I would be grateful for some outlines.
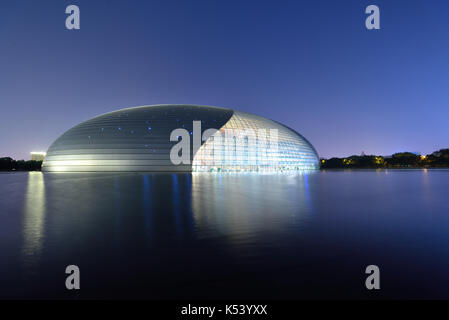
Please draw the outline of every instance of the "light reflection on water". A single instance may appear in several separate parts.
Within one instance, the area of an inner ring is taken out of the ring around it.
[[[258,238],[263,232],[267,236],[271,233],[282,232],[281,230],[292,223],[303,223],[309,214],[307,206],[311,204],[306,189],[306,175],[278,175],[230,174],[221,175],[199,174],[192,174],[192,205],[199,238],[215,237],[219,234],[226,235],[228,241],[239,243],[241,242],[248,243]]]
[[[36,273],[43,245],[45,233],[44,233],[46,209],[45,188],[45,182],[44,175],[40,172],[29,172],[25,200],[25,204],[23,226],[23,246],[22,250],[23,260],[23,264],[25,269],[25,273]]]
[[[446,271],[449,267],[449,203],[446,198],[449,187],[448,170],[369,171],[331,171],[302,174],[210,174],[116,173],[62,174],[22,173],[0,175],[0,283],[0,297],[47,297],[51,298],[70,297],[63,287],[65,265],[74,264],[81,266],[85,287],[80,296],[87,298],[118,297],[155,298],[245,298],[366,297],[360,282],[366,264],[378,263],[384,271],[381,278],[391,283],[380,293],[384,297],[449,297],[449,276]]]

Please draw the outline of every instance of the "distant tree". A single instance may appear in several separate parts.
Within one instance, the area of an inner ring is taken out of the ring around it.
[[[9,157],[4,157],[6,158],[0,158],[0,171],[11,171],[15,170],[20,171],[40,171],[42,166],[42,161],[37,161],[31,160],[27,161],[21,160],[16,161]]]
[[[397,153],[392,155],[392,157],[387,159],[387,162],[389,166],[396,167],[419,167],[421,157],[413,153],[407,152],[400,152],[402,153]]]
[[[441,149],[441,150],[433,152],[432,154],[426,156],[425,161],[425,166],[428,167],[443,167],[445,168],[449,167],[449,149]]]
[[[343,162],[343,159],[337,158],[332,158],[327,160],[326,160],[321,164],[321,168],[325,169],[328,168],[344,168],[345,166]]]
[[[449,149],[442,149],[426,156],[420,155],[409,152],[402,152],[394,154],[390,157],[386,157],[371,155],[363,155],[359,156],[355,155],[345,158],[341,158],[321,159],[321,168],[326,169],[358,168],[449,168]]]
[[[3,171],[8,171],[13,170],[14,166],[14,161],[12,158],[8,157],[3,157],[5,158],[0,158],[0,170]]]

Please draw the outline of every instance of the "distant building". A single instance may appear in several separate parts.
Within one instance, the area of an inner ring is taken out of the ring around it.
[[[31,152],[31,160],[36,161],[43,161],[46,155],[46,153],[44,152]]]

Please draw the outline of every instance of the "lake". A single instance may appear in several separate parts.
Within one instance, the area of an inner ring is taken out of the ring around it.
[[[0,299],[85,299],[108,298],[183,299],[214,299],[405,298],[449,298],[449,170],[363,170],[357,171],[320,171],[304,174],[229,174],[109,173],[0,173]],[[81,290],[71,292],[65,288],[65,267],[74,264],[81,269]],[[365,268],[372,263],[380,268],[380,290],[367,290],[365,286]]]

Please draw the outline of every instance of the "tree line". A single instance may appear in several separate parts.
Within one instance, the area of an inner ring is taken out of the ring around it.
[[[21,160],[15,160],[9,157],[3,157],[5,158],[0,158],[0,171],[41,171],[42,163],[42,161],[28,160],[29,161]]]
[[[362,168],[449,168],[449,149],[442,149],[427,155],[421,155],[409,152],[404,152],[396,153],[391,156],[362,155],[359,156],[355,155],[344,158],[339,158],[321,159],[321,168],[326,169]]]
[[[376,168],[449,168],[449,149],[442,149],[427,155],[421,155],[409,152],[404,152],[396,153],[389,157],[372,155],[355,155],[344,158],[338,158],[334,157],[329,159],[321,159],[321,169],[344,169],[359,168],[363,169]],[[0,158],[0,171],[41,171],[42,161],[28,160],[15,160],[9,157]]]

